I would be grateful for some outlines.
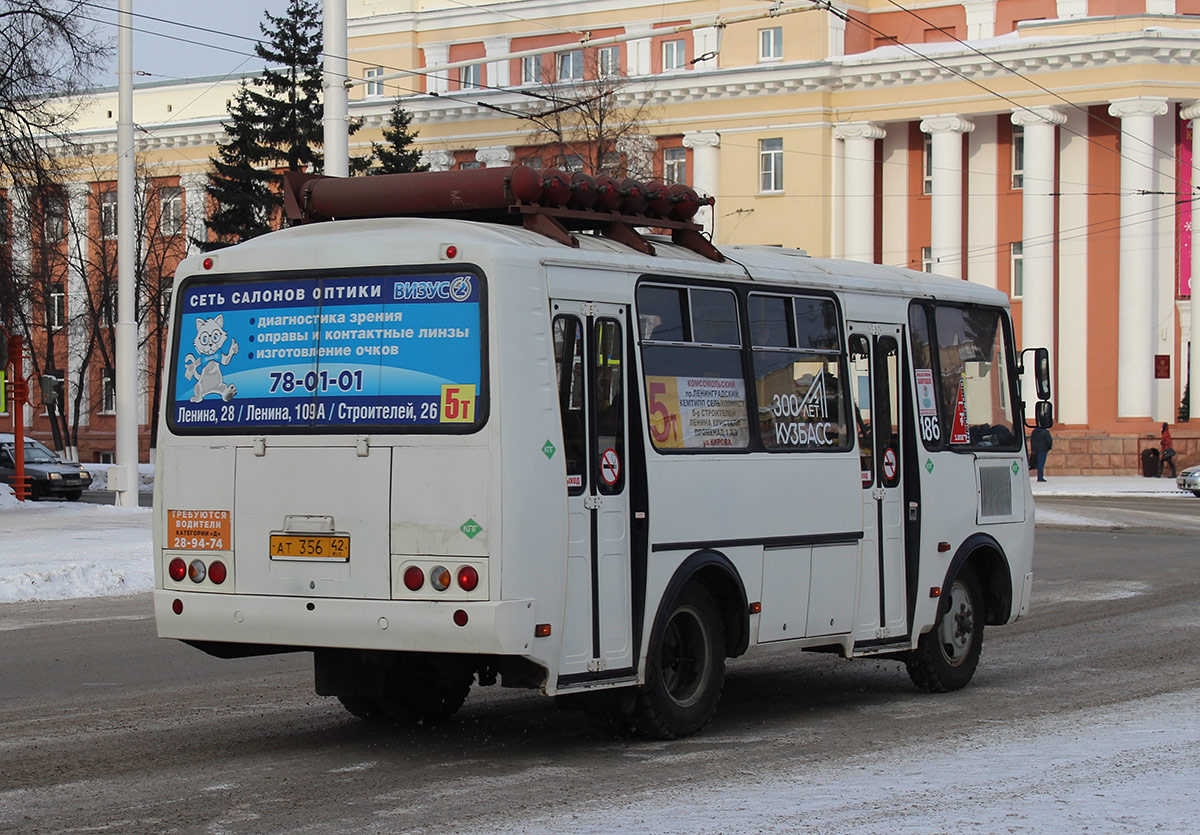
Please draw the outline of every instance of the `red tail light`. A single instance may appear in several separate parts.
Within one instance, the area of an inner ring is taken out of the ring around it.
[[[208,575],[210,580],[215,584],[220,585],[227,579],[227,569],[223,562],[219,561],[214,561],[209,567]]]
[[[183,559],[177,557],[171,560],[168,570],[170,578],[177,582],[181,581],[187,576],[187,565]]]
[[[418,566],[409,566],[404,573],[404,582],[406,587],[411,591],[417,591],[424,585],[424,573]]]
[[[478,573],[472,566],[463,566],[458,571],[458,584],[464,590],[469,592],[476,588],[479,580]]]

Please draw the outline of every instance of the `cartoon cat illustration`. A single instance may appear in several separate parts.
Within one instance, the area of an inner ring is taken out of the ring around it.
[[[230,339],[230,346],[228,352],[224,354],[219,353],[228,336],[223,327],[223,315],[219,314],[211,319],[198,318],[196,322],[197,332],[193,345],[202,356],[199,360],[189,352],[184,359],[185,379],[196,379],[191,402],[200,402],[210,394],[219,394],[226,403],[236,395],[236,386],[224,383],[221,366],[227,365],[239,349],[236,340]],[[205,363],[204,356],[217,355]]]

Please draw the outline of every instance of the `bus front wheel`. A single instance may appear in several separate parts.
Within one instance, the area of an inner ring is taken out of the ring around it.
[[[984,615],[981,586],[977,575],[969,565],[964,565],[948,588],[943,613],[932,629],[921,636],[917,647],[906,660],[907,670],[912,681],[919,689],[930,692],[945,692],[960,689],[970,681],[977,667],[981,652],[984,628]]]
[[[643,735],[663,739],[675,739],[695,733],[708,724],[716,709],[724,682],[725,638],[719,613],[711,595],[698,583],[692,582],[684,586],[670,607],[668,615],[655,630],[648,648],[647,681],[638,694],[634,720],[635,729]]]

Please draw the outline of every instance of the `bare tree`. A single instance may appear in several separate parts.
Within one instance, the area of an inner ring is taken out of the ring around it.
[[[80,94],[110,49],[86,20],[90,9],[75,0],[0,0],[0,175],[12,186],[40,189],[50,184],[44,170],[50,164],[45,142],[48,137],[69,143],[68,129],[81,103]]]
[[[541,84],[537,92],[546,105],[523,117],[537,126],[531,140],[548,150],[550,164],[565,170],[578,170],[591,175],[604,174],[617,178],[628,177],[647,179],[653,176],[655,142],[645,132],[654,115],[648,97],[633,90],[632,83],[613,62],[606,61],[603,50],[592,48],[576,53],[558,53],[553,81]]]

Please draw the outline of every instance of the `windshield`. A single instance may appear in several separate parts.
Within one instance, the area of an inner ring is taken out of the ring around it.
[[[175,331],[168,418],[176,432],[299,431],[471,431],[479,425],[483,416],[483,279],[472,273],[431,273],[411,275],[293,277],[278,279],[189,281],[182,288]]]
[[[32,440],[26,440],[24,457],[25,463],[60,463],[59,457],[51,450],[39,442]],[[15,460],[14,456],[15,444],[10,443],[3,445],[3,451],[8,459]]]

